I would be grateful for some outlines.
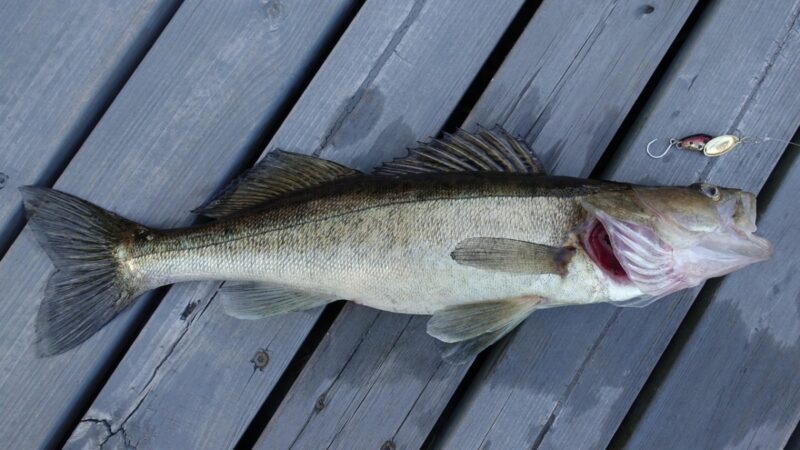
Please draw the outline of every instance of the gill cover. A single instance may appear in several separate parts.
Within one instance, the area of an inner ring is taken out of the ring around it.
[[[682,288],[681,277],[674,272],[673,249],[668,243],[658,237],[655,231],[655,218],[637,199],[634,191],[628,191],[599,193],[582,200],[582,206],[599,221],[607,232],[614,253],[629,279],[634,284],[652,300]]]
[[[748,193],[702,183],[686,187],[647,187],[635,186],[625,191],[599,193],[582,200],[583,207],[598,220],[606,230],[614,253],[630,280],[652,300],[679,290],[695,286],[710,278],[723,275],[771,256],[772,248],[768,241],[752,234],[755,230],[755,197]]]

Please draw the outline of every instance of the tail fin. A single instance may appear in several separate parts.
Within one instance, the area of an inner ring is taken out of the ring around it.
[[[140,292],[127,274],[119,265],[116,254],[120,244],[147,229],[92,204],[69,194],[46,188],[27,186],[20,188],[29,222],[39,243],[51,259],[56,269],[47,284],[36,322],[38,353],[44,356],[59,354],[84,342],[129,305]]]

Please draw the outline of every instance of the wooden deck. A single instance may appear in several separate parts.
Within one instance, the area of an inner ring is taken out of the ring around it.
[[[800,162],[797,151],[777,142],[741,148],[717,160],[683,152],[655,162],[643,152],[649,140],[699,132],[793,139],[800,124],[800,0],[589,0],[235,0],[49,1],[7,0],[0,2],[0,320],[0,448],[275,449],[395,449],[800,448],[800,268]],[[316,155],[365,170],[401,154],[418,139],[477,124],[500,124],[531,143],[551,173],[655,184],[686,184],[701,180],[759,192],[760,229],[776,246],[775,258],[638,310],[602,305],[551,309],[535,313],[514,333],[463,367],[444,364],[425,328],[427,318],[391,314],[340,302],[318,310],[259,321],[238,321],[223,314],[214,296],[219,283],[189,283],[153,291],[82,346],[56,357],[38,358],[34,351],[34,317],[52,266],[25,226],[17,186],[32,184],[54,186],[151,226],[170,227],[192,224],[191,210],[269,150],[279,148]]]

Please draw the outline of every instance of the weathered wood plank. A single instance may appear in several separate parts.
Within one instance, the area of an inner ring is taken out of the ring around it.
[[[420,448],[452,392],[452,380],[460,378],[467,367],[445,364],[437,352],[420,347],[420,342],[429,347],[437,346],[425,333],[427,317],[388,314],[355,305],[347,305],[341,318],[347,320],[337,320],[260,438],[255,448],[321,448],[329,445],[333,448],[378,448],[390,441],[397,448]]]
[[[646,15],[636,6],[621,6],[612,1],[596,3],[544,1],[472,113],[466,123],[500,123],[521,134],[538,150],[547,166],[559,173],[587,176],[694,5],[685,2],[661,3]],[[260,448],[318,448],[331,444],[336,447],[376,447],[389,440],[402,449],[419,447],[469,366],[442,365],[436,344],[424,331],[427,317],[409,317],[377,312],[348,304],[299,377],[258,442]],[[647,44],[631,48],[630,41],[643,41]],[[474,448],[474,442],[464,442],[463,448]],[[315,406],[321,398],[324,409]],[[653,23],[660,24],[655,33]]]
[[[800,420],[800,389],[796,378],[800,368],[800,281],[796,275],[800,269],[800,246],[796,234],[800,227],[800,196],[800,159],[795,159],[760,221],[759,231],[774,244],[775,254],[771,261],[724,278],[711,296],[702,299],[703,303],[710,302],[641,416],[627,443],[630,448],[656,447],[703,448],[783,448]]]
[[[156,226],[175,226],[189,223],[193,218],[186,212],[217,189],[251,154],[264,126],[277,126],[277,115],[326,42],[327,36],[351,10],[355,2],[342,0],[322,3],[310,0],[289,3],[250,1],[205,2],[190,0],[183,4],[55,185],[139,221]],[[5,298],[0,304],[0,440],[5,448],[38,447],[58,438],[81,412],[73,410],[96,393],[98,380],[103,378],[120,347],[133,333],[153,296],[146,298],[85,344],[60,356],[42,359],[35,357],[33,321],[51,265],[28,231],[24,230],[0,263],[0,286]]]
[[[61,171],[96,121],[176,8],[177,2],[173,0],[150,0],[138,2],[123,2],[74,0],[54,2],[48,1],[13,0],[0,3],[0,253],[9,246],[23,224],[22,208],[17,186],[49,182]]]
[[[515,0],[481,3],[466,9],[460,0],[427,2],[412,0],[371,0],[364,5],[268,146],[309,153],[367,169],[379,161],[398,155],[418,137],[436,133],[458,102],[523,1]],[[121,430],[130,441],[146,447],[210,449],[232,447],[272,389],[316,320],[320,310],[259,321],[240,321],[226,317],[213,299],[217,283],[181,285],[171,289],[89,410],[66,447],[83,447],[97,444],[108,436],[107,425],[114,431]],[[252,359],[263,348],[269,359],[262,371],[254,367]],[[409,329],[404,335],[424,333],[418,327]],[[361,446],[345,440],[344,447],[357,448]],[[379,332],[400,334],[403,328]],[[329,400],[335,406],[339,400],[332,396]],[[410,346],[404,356],[416,351]],[[384,375],[396,380],[396,375]]]
[[[675,331],[699,288],[671,296],[644,309],[618,309],[606,305],[548,310],[532,316],[504,349],[480,374],[457,411],[440,443],[446,448],[473,446],[478,442],[502,448],[604,448]],[[800,44],[797,37],[798,3],[774,1],[757,5],[744,1],[717,2],[707,9],[630,133],[610,164],[606,178],[655,184],[687,184],[698,179],[758,191],[779,157],[783,146],[775,143],[753,146],[711,161],[698,154],[677,153],[657,162],[648,158],[643,150],[650,139],[704,131],[719,133],[735,131],[747,136],[770,136],[788,139],[800,123],[800,95],[796,88],[800,79]]]

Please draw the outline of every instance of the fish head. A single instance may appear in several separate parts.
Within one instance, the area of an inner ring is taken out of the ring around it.
[[[768,259],[774,253],[771,244],[765,239],[756,235],[756,199],[753,194],[736,189],[722,188],[704,182],[685,187],[657,187],[635,186],[625,189],[602,191],[584,198],[581,203],[591,217],[583,236],[583,243],[590,258],[617,282],[634,283],[648,298],[659,298],[679,290],[695,286],[710,278],[721,276],[756,262]]]

